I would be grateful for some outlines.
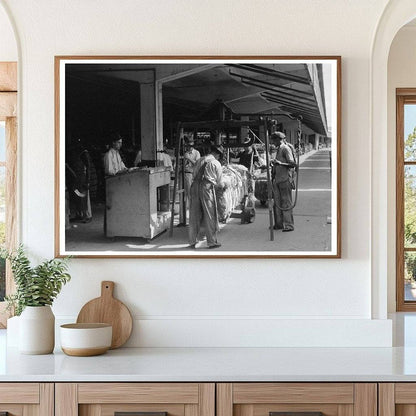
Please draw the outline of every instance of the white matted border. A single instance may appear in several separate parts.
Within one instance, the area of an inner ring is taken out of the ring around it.
[[[57,124],[55,128],[57,152],[56,164],[57,180],[55,219],[55,256],[60,257],[69,255],[77,257],[115,257],[170,258],[282,258],[288,257],[299,258],[341,258],[341,167],[340,143],[341,139],[341,60],[340,56],[304,57],[181,57],[83,57],[55,56],[55,68],[59,70],[55,74],[56,90],[55,115]],[[65,176],[65,69],[67,64],[144,64],[148,65],[157,64],[238,64],[236,63],[265,64],[331,64],[331,154],[336,156],[332,158],[331,181],[331,250],[325,251],[226,251],[204,252],[192,250],[176,251],[99,251],[69,251],[65,249],[65,202],[65,187],[61,185]]]

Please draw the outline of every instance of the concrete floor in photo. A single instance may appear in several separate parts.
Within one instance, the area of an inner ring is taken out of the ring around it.
[[[269,212],[267,206],[262,206],[258,200],[256,204],[256,216],[254,222],[249,224],[241,224],[240,218],[230,218],[226,224],[221,224],[218,239],[222,245],[219,249],[207,250],[206,241],[199,242],[194,250],[190,250],[188,246],[187,227],[174,227],[173,236],[169,236],[169,230],[161,234],[150,241],[140,238],[105,238],[103,225],[104,211],[104,204],[93,206],[93,219],[89,224],[71,223],[71,228],[66,231],[66,251],[87,252],[117,252],[122,251],[143,253],[147,251],[152,252],[174,251],[183,254],[187,252],[196,253],[203,251],[212,254],[234,251],[263,251],[267,252],[292,251],[331,251],[331,182],[330,149],[323,149],[301,156],[300,162],[298,200],[293,212],[294,216],[295,230],[291,232],[273,231],[274,241],[270,240],[269,221]],[[337,220],[333,217],[332,222]]]

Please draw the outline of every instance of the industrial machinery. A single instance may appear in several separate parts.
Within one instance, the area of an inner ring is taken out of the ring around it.
[[[175,160],[181,161],[182,157],[184,142],[184,130],[197,132],[199,130],[214,132],[223,131],[228,131],[231,129],[236,129],[253,126],[259,126],[259,120],[248,120],[244,121],[236,120],[215,120],[213,121],[183,122],[178,123],[177,130],[177,140],[175,148]],[[182,163],[176,163],[175,177],[173,193],[174,197],[172,202],[171,211],[171,218],[170,235],[173,235],[175,196],[179,193],[181,200],[180,221],[180,225],[186,225],[186,202],[183,187],[179,188],[183,183],[184,170]],[[243,223],[251,222],[254,218],[253,212],[254,208],[254,204],[249,204],[252,198],[243,200],[243,197],[240,202],[243,203],[241,218],[244,218]],[[224,139],[217,136],[215,140],[215,144],[220,144],[226,148],[237,146],[242,147],[251,145],[251,142],[244,144],[227,140],[228,136]],[[210,142],[204,144],[208,150]]]
[[[106,178],[106,237],[139,237],[147,239],[151,239],[167,229],[169,225],[170,216],[169,207],[169,196],[170,170],[166,166],[137,168],[130,171]]]
[[[237,116],[245,116],[248,120],[221,120],[188,122],[178,123],[177,130],[177,139],[175,152],[176,160],[181,160],[181,155],[183,151],[183,141],[184,131],[196,131],[201,130],[218,132],[244,128],[248,130],[254,128],[263,129],[266,161],[266,168],[267,198],[269,214],[270,232],[270,239],[274,240],[273,225],[273,205],[274,203],[272,181],[270,169],[270,159],[269,130],[273,129],[274,120],[278,116],[283,116],[298,120],[298,150],[301,133],[301,116],[296,117],[286,114],[261,114],[257,115],[249,114],[240,114]],[[250,194],[245,195],[241,202],[242,208],[240,214],[236,213],[232,216],[240,216],[242,224],[252,222],[255,218],[254,195],[254,189],[252,189]],[[177,162],[176,166],[174,188],[173,192],[175,197],[178,192],[181,196],[181,207],[180,222],[182,225],[186,224],[186,203],[183,189],[178,189],[181,183],[180,178],[184,176],[181,170],[181,164]],[[235,138],[227,134],[224,138],[217,134],[213,142],[211,138],[211,143],[220,144],[225,148],[240,147],[247,147],[252,145],[254,141],[254,137],[250,140],[244,143],[235,141]],[[173,198],[171,209],[171,219],[170,234],[173,234],[173,222],[175,198]],[[291,207],[286,209],[291,209],[296,205],[298,192],[298,175],[296,175],[296,192],[294,201]],[[296,160],[297,168],[295,169],[297,173],[299,162],[299,151]]]

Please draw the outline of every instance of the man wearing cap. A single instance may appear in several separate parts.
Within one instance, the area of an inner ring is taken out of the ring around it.
[[[194,142],[192,138],[185,136],[184,139],[185,146],[184,161],[184,168],[185,172],[184,181],[184,185],[185,195],[188,207],[190,202],[190,191],[193,178],[193,174],[195,163],[201,158],[199,151],[194,148]]]
[[[219,161],[224,152],[222,146],[212,146],[208,155],[197,160],[194,166],[193,175],[193,180],[190,191],[190,208],[189,231],[189,238],[190,248],[195,248],[202,223],[204,224],[207,238],[207,244],[209,249],[214,249],[221,246],[217,240],[217,234],[219,230],[219,226],[217,210],[217,203],[215,191],[215,187],[224,187],[222,176],[222,167]]]
[[[275,158],[272,162],[273,191],[274,205],[273,205],[275,229],[282,229],[283,232],[289,232],[294,230],[294,225],[292,201],[292,186],[290,181],[291,177],[290,170],[296,166],[293,153],[288,145],[284,141],[286,137],[284,133],[280,132],[276,132],[271,135],[271,142],[278,146],[277,152]]]

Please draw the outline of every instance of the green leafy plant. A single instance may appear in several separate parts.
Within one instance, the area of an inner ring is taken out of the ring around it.
[[[26,306],[40,306],[51,305],[61,290],[63,285],[67,283],[71,277],[68,271],[68,263],[69,257],[62,259],[55,259],[47,260],[34,267],[30,263],[24,248],[21,244],[16,250],[9,251],[2,249],[0,252],[0,257],[10,260],[10,262],[16,287],[16,293],[5,297],[7,304],[7,309],[14,311],[14,315],[20,315]]]

